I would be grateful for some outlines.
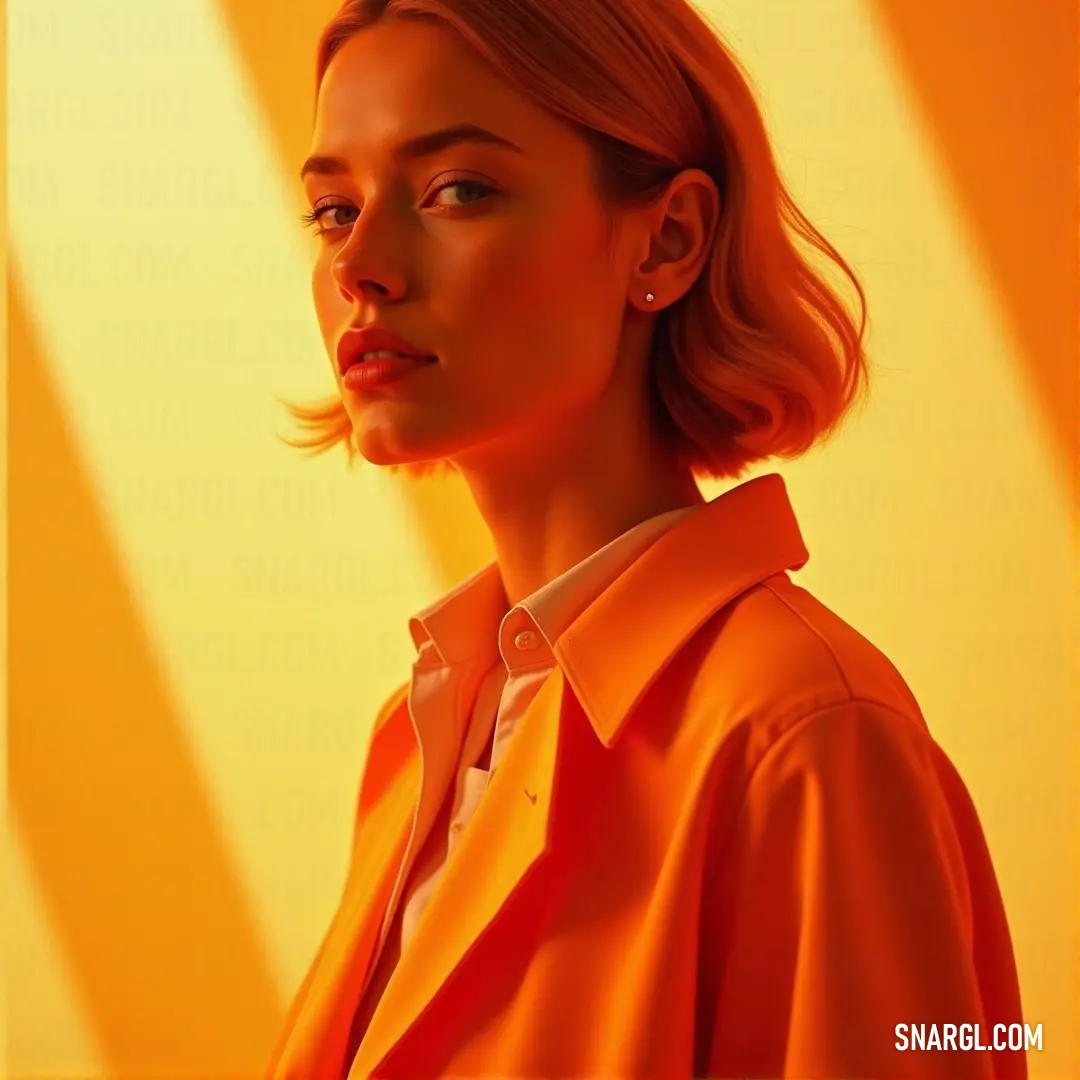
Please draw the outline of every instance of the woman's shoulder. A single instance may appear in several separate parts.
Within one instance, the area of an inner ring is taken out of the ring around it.
[[[871,641],[804,588],[780,574],[747,592],[718,621],[695,665],[695,685],[710,687],[709,694],[696,693],[683,721],[697,729],[688,741],[697,746],[713,782],[707,786],[730,811],[755,822],[802,807],[795,818],[818,814],[822,830],[845,829],[856,819],[883,843],[899,828],[915,829],[915,822],[950,835],[951,859],[983,845],[974,805],[957,770],[933,737],[912,690],[893,662]]]
[[[752,588],[703,627],[704,639],[697,648],[683,648],[673,667],[697,687],[686,720],[698,726],[717,752],[732,738],[738,742],[748,767],[799,725],[815,732],[814,742],[828,737],[830,715],[842,715],[860,726],[899,727],[916,747],[932,741],[917,699],[900,671],[881,649],[802,586],[795,585],[786,574],[779,574]],[[837,739],[845,725],[836,724]]]

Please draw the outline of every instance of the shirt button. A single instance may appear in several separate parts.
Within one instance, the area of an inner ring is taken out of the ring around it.
[[[450,829],[452,834],[456,835],[461,832],[463,827],[460,822],[455,821],[451,824]]]
[[[535,649],[539,643],[537,634],[532,631],[526,630],[519,633],[515,636],[514,643],[517,649],[524,651]]]

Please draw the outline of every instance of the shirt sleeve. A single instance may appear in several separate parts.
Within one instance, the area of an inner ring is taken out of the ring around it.
[[[994,1024],[1020,1022],[1015,969],[1000,897],[971,802],[950,798],[947,760],[920,723],[878,704],[854,701],[807,716],[785,732],[765,753],[752,776],[703,919],[711,943],[701,961],[715,966],[714,993],[699,1023],[704,1039],[705,1076],[836,1077],[1021,1080],[1027,1075],[1024,1052],[976,1050],[975,1043],[991,1044]],[[899,1049],[910,1028],[917,1024],[932,1041],[931,1024],[943,1038],[955,1024],[953,1049]]]

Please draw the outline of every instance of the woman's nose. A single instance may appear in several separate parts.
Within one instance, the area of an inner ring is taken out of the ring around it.
[[[354,224],[346,241],[335,255],[331,265],[331,272],[343,296],[350,301],[362,299],[366,293],[374,292],[382,299],[398,300],[403,297],[408,288],[408,275],[405,264],[404,245],[399,229],[395,229],[386,214],[378,221],[370,208],[366,208]]]

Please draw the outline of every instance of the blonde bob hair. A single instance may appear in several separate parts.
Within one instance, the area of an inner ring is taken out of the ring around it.
[[[831,436],[867,387],[868,363],[863,345],[867,322],[865,293],[854,271],[795,205],[781,177],[747,74],[713,28],[687,0],[347,0],[320,36],[317,53],[316,89],[341,44],[384,16],[434,20],[453,29],[517,92],[580,132],[591,148],[596,191],[607,210],[651,202],[682,169],[699,168],[712,177],[721,193],[721,214],[711,254],[693,288],[657,316],[650,365],[655,402],[679,457],[699,478],[737,478],[753,463],[773,457],[794,458]],[[350,421],[339,397],[321,404],[286,404],[305,435],[283,441],[298,449],[319,454],[343,443],[351,464],[357,456]],[[857,320],[806,256],[817,253],[851,284],[857,303]],[[411,475],[430,471],[437,462],[403,467]]]

